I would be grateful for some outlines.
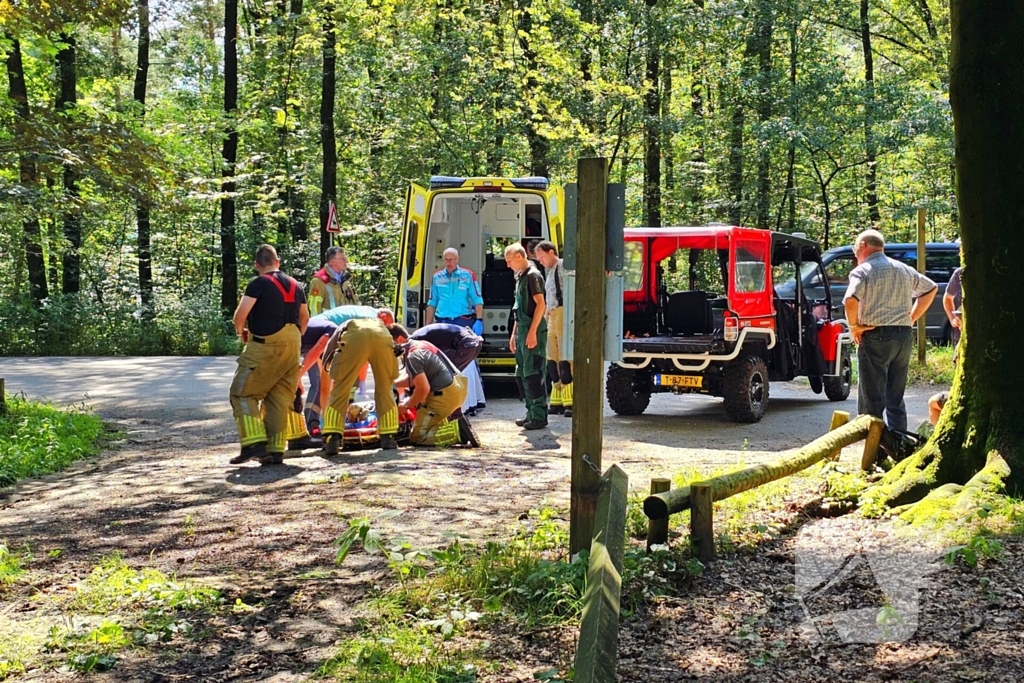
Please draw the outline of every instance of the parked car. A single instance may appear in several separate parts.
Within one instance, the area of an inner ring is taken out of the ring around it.
[[[951,338],[951,327],[942,305],[943,294],[954,269],[960,266],[959,245],[954,243],[927,243],[925,274],[938,284],[939,290],[926,315],[927,336],[932,340],[948,343]],[[852,246],[842,246],[824,251],[821,259],[831,296],[835,318],[845,318],[843,299],[849,283],[849,273],[857,265]],[[808,300],[824,300],[824,287],[819,271],[811,263],[803,266],[803,286]],[[917,244],[896,243],[885,245],[885,255],[917,269]],[[795,281],[777,285],[777,290],[783,298],[791,298],[795,289]]]

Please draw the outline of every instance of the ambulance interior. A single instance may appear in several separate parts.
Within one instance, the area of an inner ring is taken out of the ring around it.
[[[516,241],[524,243],[548,239],[549,232],[543,195],[511,192],[491,193],[441,193],[433,199],[429,221],[423,301],[429,301],[430,274],[444,268],[443,253],[449,246],[459,250],[460,266],[475,272],[484,302],[484,338],[491,344],[506,346],[511,329],[510,310],[514,302],[515,276],[504,260],[504,249]]]

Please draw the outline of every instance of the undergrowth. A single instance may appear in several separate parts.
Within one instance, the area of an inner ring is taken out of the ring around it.
[[[926,351],[925,364],[918,363],[915,351],[909,369],[908,382],[913,383],[926,383],[944,385],[948,385],[952,383],[955,367],[952,360],[954,349],[953,345],[934,345],[929,342]]]
[[[0,487],[10,485],[22,478],[36,476],[60,470],[76,460],[94,455],[99,451],[98,439],[102,432],[102,420],[81,408],[59,408],[48,404],[32,402],[17,396],[7,396],[7,414],[0,416]]]
[[[338,539],[338,560],[342,562],[353,547],[360,546],[367,552],[382,552],[396,580],[363,606],[368,613],[359,634],[340,644],[337,653],[321,666],[320,675],[340,680],[366,682],[472,681],[486,664],[485,639],[463,638],[472,631],[507,624],[518,630],[556,629],[578,625],[587,583],[587,552],[568,557],[568,521],[554,509],[534,511],[502,541],[476,544],[457,537],[441,549],[413,549],[406,538],[383,538],[368,518],[351,519],[348,530]],[[686,564],[665,546],[656,547],[649,553],[640,545],[628,545],[624,555],[622,611],[626,616],[677,581],[704,570],[699,564]],[[559,680],[551,671],[536,674],[543,679]]]
[[[36,594],[35,600],[48,601],[53,610],[47,610],[48,616],[24,620],[0,620],[0,680],[29,669],[51,669],[62,665],[78,673],[104,671],[115,667],[120,652],[128,648],[143,647],[198,636],[197,617],[220,609],[223,602],[217,591],[186,581],[180,581],[152,568],[134,569],[116,555],[102,560],[83,581],[62,590]],[[16,554],[0,543],[0,582],[34,584],[31,553],[27,547]],[[44,567],[36,575],[46,574]]]

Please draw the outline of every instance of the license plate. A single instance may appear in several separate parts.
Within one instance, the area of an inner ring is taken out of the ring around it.
[[[676,387],[685,387],[698,388],[702,387],[703,376],[669,375],[655,375],[655,382],[661,386]]]

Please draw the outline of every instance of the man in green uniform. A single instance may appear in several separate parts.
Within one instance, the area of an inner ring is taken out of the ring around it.
[[[286,449],[289,415],[293,408],[300,367],[301,334],[309,319],[304,293],[298,282],[279,271],[280,262],[273,246],[265,244],[257,249],[254,267],[259,275],[249,283],[234,315],[235,331],[245,344],[230,389],[230,400],[241,443],[241,453],[229,461],[235,465],[256,458],[263,464],[281,463]]]
[[[326,455],[337,455],[342,448],[346,412],[350,402],[351,389],[364,365],[368,362],[374,378],[375,400],[381,449],[386,450],[397,449],[398,409],[393,394],[393,384],[398,376],[398,364],[391,335],[384,323],[379,318],[369,319],[352,319],[340,326],[329,342],[324,352],[325,361],[330,363],[330,376],[334,383],[323,415]]]
[[[515,320],[509,344],[516,357],[516,380],[525,399],[527,413],[525,418],[516,420],[516,424],[527,430],[541,429],[547,426],[547,409],[543,377],[547,339],[547,324],[545,318],[545,287],[544,278],[528,258],[526,251],[520,243],[508,245],[504,254],[507,264],[516,274],[515,302],[513,312]]]

